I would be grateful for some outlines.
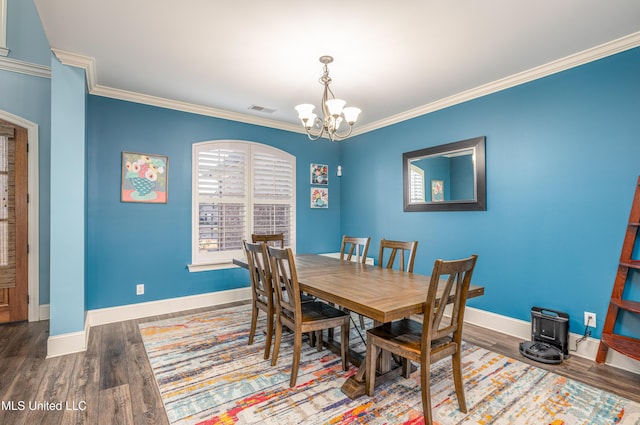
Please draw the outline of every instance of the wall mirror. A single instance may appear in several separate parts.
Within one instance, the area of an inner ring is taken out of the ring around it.
[[[486,211],[485,143],[485,136],[404,153],[403,159],[404,211]]]

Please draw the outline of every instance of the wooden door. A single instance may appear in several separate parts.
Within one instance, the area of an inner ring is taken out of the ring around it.
[[[27,130],[0,119],[0,323],[28,320],[28,244],[27,229],[28,221],[28,183]]]

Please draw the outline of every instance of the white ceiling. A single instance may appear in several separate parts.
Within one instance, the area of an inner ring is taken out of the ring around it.
[[[379,127],[640,45],[640,0],[457,0],[403,0],[392,3],[387,0],[326,0],[322,2],[275,0],[179,0],[35,0],[49,43],[61,62],[87,68],[90,92],[287,129],[300,130],[294,106],[302,102],[319,105],[322,88],[318,81],[323,68],[317,58],[328,53],[336,59],[329,67],[334,95],[363,110],[357,126],[359,133]],[[251,104],[276,110],[271,114],[249,110]]]

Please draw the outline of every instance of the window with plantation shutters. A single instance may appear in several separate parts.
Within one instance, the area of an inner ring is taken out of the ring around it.
[[[242,257],[242,239],[251,240],[251,234],[284,233],[286,246],[293,246],[295,242],[295,157],[274,147],[250,142],[234,141],[213,141],[193,144],[193,265],[222,264],[230,263],[233,258]]]
[[[410,165],[410,180],[411,178],[410,187],[410,202],[425,202],[424,175],[424,170],[414,165]]]
[[[293,165],[291,161],[280,157],[262,149],[255,148],[252,154],[253,168],[252,188],[253,192],[253,233],[262,234],[284,233],[285,246],[292,246],[291,234],[293,208],[291,201],[293,199],[294,175]]]

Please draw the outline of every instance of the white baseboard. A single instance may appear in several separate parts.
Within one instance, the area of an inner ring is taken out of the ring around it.
[[[84,331],[82,332],[76,332],[53,336],[50,336],[47,341],[47,354],[46,358],[50,358],[73,353],[84,351],[86,350],[85,336],[86,336]]]
[[[250,300],[251,296],[251,288],[241,288],[237,289],[210,293],[121,306],[87,311],[85,318],[85,330],[61,335],[49,336],[47,343],[47,358],[80,352],[86,350],[91,327],[111,323],[164,314],[179,312],[193,309],[218,305],[238,301]],[[47,315],[48,319],[49,306],[46,306]],[[41,306],[41,312],[45,306]]]
[[[142,318],[145,317],[179,312],[193,309],[213,306],[238,301],[242,301],[251,299],[251,287],[236,289],[182,297],[127,305],[87,311],[90,326],[96,326],[111,323]]]
[[[526,321],[516,319],[490,312],[470,307],[465,308],[465,322],[476,325],[520,338],[524,341],[531,341],[531,323]],[[635,373],[640,374],[640,362],[631,359],[618,353],[613,350],[609,350],[605,364]],[[598,350],[600,340],[588,337],[579,344],[576,351],[570,351],[570,354],[585,358],[594,361]],[[576,341],[583,336],[579,334],[569,333],[569,346],[570,350],[576,349]]]
[[[163,300],[92,310],[88,311],[85,320],[85,331],[53,336],[49,337],[47,345],[47,358],[86,350],[90,327],[111,323],[207,307],[233,302],[249,300],[251,296],[251,291],[249,287],[230,290]],[[465,311],[465,321],[469,323],[510,335],[526,341],[531,339],[531,322],[516,319],[471,307],[467,307]],[[640,362],[631,359],[610,349],[607,356],[606,364],[615,367],[640,374]],[[600,340],[592,338],[587,338],[578,345],[577,351],[571,351],[570,354],[591,360],[595,360]],[[49,305],[40,305],[40,320],[45,320],[49,318]],[[569,338],[569,345],[571,350],[575,349],[575,343],[582,335],[570,333]]]
[[[51,305],[48,304],[44,305],[39,305],[39,319],[40,321],[49,320],[50,316],[50,306]]]
[[[47,341],[47,354],[46,358],[50,358],[74,353],[86,351],[90,330],[88,321],[85,314],[85,326],[83,331],[76,332],[52,336],[49,337]]]

